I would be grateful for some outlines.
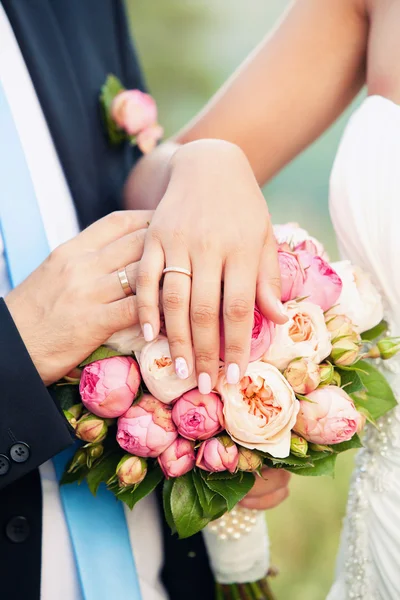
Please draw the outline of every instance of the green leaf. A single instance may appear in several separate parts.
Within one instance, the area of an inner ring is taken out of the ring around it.
[[[171,495],[171,510],[176,529],[181,539],[189,537],[203,529],[211,519],[204,517],[201,505],[190,473],[175,479],[173,483]]]
[[[202,470],[201,472],[201,476],[205,479],[212,481],[213,480],[224,480],[235,479],[236,476],[237,478],[237,473],[231,473],[228,471],[224,471],[212,473],[208,473],[208,472]]]
[[[177,530],[174,521],[171,508],[171,496],[174,480],[175,479],[165,479],[163,486],[163,505],[164,513],[167,523],[169,526],[173,535]]]
[[[121,356],[123,355],[119,352],[105,346],[101,346],[96,349],[93,353],[82,362],[79,366],[81,368],[93,362],[107,358],[110,358],[116,356]]]
[[[388,328],[388,323],[384,320],[383,319],[380,323],[373,328],[361,334],[361,336],[362,340],[369,341],[374,341],[386,332]]]
[[[214,491],[210,489],[198,471],[194,470],[192,472],[192,477],[203,512],[203,516],[212,520],[216,519],[227,511],[227,505],[225,499]]]
[[[148,472],[144,480],[133,490],[127,490],[121,493],[118,493],[118,499],[122,501],[132,510],[136,503],[151,493],[163,479],[163,472],[157,464],[152,470]]]
[[[73,483],[77,482],[79,484],[85,479],[88,473],[88,467],[83,467],[77,471],[70,473],[67,472],[67,469],[71,461],[66,465],[66,469],[63,474],[60,481],[60,485],[64,485]]]
[[[339,374],[341,378],[341,387],[345,390],[348,395],[364,390],[364,386],[362,382],[359,370],[344,369],[336,367],[335,369]]]
[[[125,89],[118,78],[110,74],[107,78],[101,89],[100,96],[100,102],[104,124],[107,131],[110,142],[114,145],[118,145],[127,139],[126,133],[120,129],[111,117],[111,108],[112,102],[116,95]]]
[[[66,385],[64,384],[60,385],[54,384],[56,385],[51,386],[51,390],[55,393],[57,401],[61,409],[68,411],[73,405],[81,403],[81,397],[79,391],[79,387],[75,385],[71,384]]]
[[[335,466],[337,454],[330,454],[317,461],[313,467],[305,468],[301,468],[289,467],[285,470],[304,476],[327,476],[334,477]]]
[[[358,435],[354,433],[354,436],[349,440],[338,444],[334,444],[330,445],[330,449],[337,454],[352,449],[358,449],[363,447],[363,445]]]
[[[363,369],[358,373],[366,392],[353,394],[352,398],[357,408],[365,408],[374,420],[382,416],[396,406],[397,404],[393,391],[382,373],[369,363],[364,361],[360,361],[356,364]]]
[[[87,480],[88,486],[93,495],[96,495],[99,485],[103,482],[107,482],[115,473],[118,463],[122,456],[122,452],[115,452],[104,456],[97,462],[94,465],[89,471],[86,478]]]
[[[251,473],[243,472],[232,479],[223,481],[208,478],[204,480],[210,489],[220,495],[226,500],[227,506],[229,511],[233,509],[236,504],[243,499],[253,486],[255,481],[255,476]]]
[[[287,457],[282,459],[280,458],[276,458],[269,456],[267,458],[273,465],[285,467],[286,466],[296,466],[303,467],[312,465],[312,460],[308,457],[298,457],[291,454]]]

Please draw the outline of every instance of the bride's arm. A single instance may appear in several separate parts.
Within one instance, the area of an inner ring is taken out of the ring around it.
[[[339,115],[355,96],[364,83],[367,46],[368,22],[364,7],[364,0],[296,0],[288,11],[283,20],[228,81],[199,115],[175,138],[180,144],[203,138],[217,138],[229,141],[240,146],[247,156],[259,182],[264,183],[325,130]]]

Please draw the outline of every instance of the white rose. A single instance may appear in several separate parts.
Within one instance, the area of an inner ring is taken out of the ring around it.
[[[332,268],[337,272],[342,281],[343,285],[342,292],[336,305],[329,311],[336,314],[343,314],[350,318],[357,332],[362,333],[372,328],[381,322],[383,318],[383,306],[381,297],[378,291],[372,282],[370,276],[359,267],[353,265],[348,261],[342,261],[331,264]]]
[[[186,392],[197,387],[196,377],[194,372],[186,379],[180,379],[176,374],[171,356],[167,337],[160,336],[152,342],[146,344],[139,353],[136,354],[139,364],[143,380],[150,393],[162,402],[168,404],[179,397]]]
[[[221,368],[217,389],[221,396],[224,404],[225,427],[234,441],[247,448],[267,452],[277,458],[286,458],[290,452],[291,430],[295,425],[300,405],[291,387],[281,373],[273,366],[258,360],[249,364],[245,375],[238,385],[227,385],[224,372]]]
[[[140,351],[146,343],[143,336],[141,327],[137,324],[115,333],[106,341],[104,345],[124,355],[130,355]]]
[[[305,301],[299,302],[289,302],[285,304],[286,312],[289,319],[287,323],[276,326],[274,338],[269,348],[261,359],[273,365],[282,371],[288,366],[291,361],[297,358],[309,358],[319,365],[331,352],[330,335],[326,326],[322,309],[318,305]]]

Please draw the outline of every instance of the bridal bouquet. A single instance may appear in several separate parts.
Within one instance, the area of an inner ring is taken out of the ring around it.
[[[268,566],[266,534],[263,516],[236,507],[251,488],[262,467],[281,468],[305,476],[333,475],[336,458],[343,451],[362,446],[359,435],[367,421],[374,422],[396,404],[393,392],[383,376],[368,359],[388,359],[400,349],[400,339],[387,337],[381,298],[366,273],[348,262],[330,263],[321,244],[299,227],[290,224],[275,227],[282,281],[282,298],[288,318],[287,323],[279,326],[269,322],[255,306],[250,361],[245,375],[237,385],[228,385],[225,375],[222,350],[220,375],[214,391],[207,396],[199,394],[194,374],[185,380],[179,379],[175,373],[165,332],[152,342],[145,343],[138,325],[115,335],[66,378],[55,386],[65,415],[82,444],[67,467],[62,483],[85,480],[94,495],[102,483],[131,508],[162,483],[165,517],[172,531],[184,538],[206,528],[206,540],[220,584],[235,584],[237,598],[271,598],[263,582]],[[250,575],[221,574],[218,552],[258,562],[258,570]],[[224,333],[221,329],[222,349]]]

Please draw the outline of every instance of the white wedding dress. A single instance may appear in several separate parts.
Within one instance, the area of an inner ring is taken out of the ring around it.
[[[330,207],[341,254],[369,272],[382,294],[391,335],[400,336],[400,106],[380,96],[368,97],[351,118],[343,137],[332,172]],[[356,468],[352,481],[337,568],[336,579],[327,600],[400,600],[400,408],[396,408],[388,415],[382,418],[378,430],[369,426],[364,445],[356,460]],[[396,358],[381,365],[399,400],[400,396],[400,359]]]

